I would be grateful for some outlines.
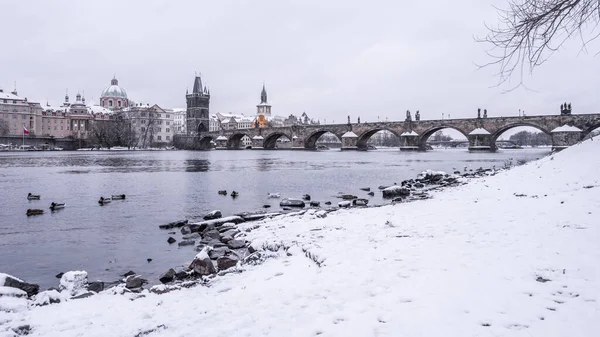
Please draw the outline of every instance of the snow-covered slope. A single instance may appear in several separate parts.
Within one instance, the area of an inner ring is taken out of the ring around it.
[[[596,336],[600,328],[600,138],[570,148],[552,156],[454,189],[437,193],[433,199],[378,208],[345,210],[321,219],[314,216],[288,217],[265,221],[248,235],[254,242],[289,245],[289,253],[258,266],[247,267],[245,272],[219,277],[210,288],[198,287],[160,295],[150,294],[133,301],[123,296],[104,294],[12,314],[0,313],[0,321],[6,327],[30,323],[33,336],[134,336],[144,331],[146,336],[469,336]]]

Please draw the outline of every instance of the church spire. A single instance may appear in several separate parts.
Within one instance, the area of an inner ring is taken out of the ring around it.
[[[196,75],[195,79],[192,93],[195,94],[202,94],[203,92],[203,90],[201,78],[199,75]]]
[[[263,81],[263,85],[261,95],[261,102],[259,103],[264,104],[262,103],[266,104],[267,102],[267,94],[264,82]]]

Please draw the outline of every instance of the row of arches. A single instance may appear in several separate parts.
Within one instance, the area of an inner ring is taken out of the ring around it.
[[[454,127],[445,125],[441,125],[430,129],[418,136],[419,147],[423,149],[427,148],[429,143],[439,144],[446,143],[452,143],[446,138],[439,139],[440,132],[446,137],[450,136],[455,144],[465,143],[468,144],[468,135],[464,131]],[[358,135],[357,146],[360,149],[367,149],[376,143],[381,144],[380,139],[382,135],[387,139],[387,143],[395,147],[401,146],[399,134],[392,130],[381,128],[375,128]],[[516,143],[507,139],[512,135],[518,132],[527,131],[530,133],[540,133],[550,139],[551,130],[547,130],[534,124],[521,123],[504,126],[492,134],[492,143],[503,142]],[[339,144],[340,148],[342,142],[341,135],[333,133],[325,129],[321,129],[312,133],[303,140],[303,147],[307,149],[315,149],[321,144],[325,144],[330,147],[338,147],[334,144]],[[275,149],[291,147],[298,138],[281,132],[275,132],[262,139],[262,147],[265,149]],[[243,129],[227,138],[227,148],[234,149],[243,148],[247,147],[243,141],[244,136],[251,140],[254,136],[250,133],[245,133]],[[210,136],[206,136],[200,139],[200,148],[209,148],[214,145],[217,139]],[[587,129],[582,132],[582,138],[594,132],[600,132],[600,124]],[[377,133],[381,136],[374,137]]]

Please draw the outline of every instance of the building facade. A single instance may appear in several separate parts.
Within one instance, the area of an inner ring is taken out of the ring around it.
[[[0,118],[4,120],[8,127],[8,135],[19,136],[23,135],[25,126],[29,132],[30,135],[39,135],[42,129],[42,108],[39,103],[29,102],[25,96],[25,98],[18,96],[16,89],[9,93],[1,89],[0,90]]]
[[[186,116],[186,127],[188,135],[196,135],[198,132],[209,131],[209,115],[210,93],[208,88],[202,86],[201,76],[196,76],[194,82],[193,90],[191,94],[186,91],[186,101],[187,105]]]
[[[143,104],[139,103],[118,112],[118,116],[129,122],[132,130],[135,137],[134,146],[139,148],[158,147],[168,145],[172,142],[175,131],[174,116],[172,110],[166,110],[157,105]]]

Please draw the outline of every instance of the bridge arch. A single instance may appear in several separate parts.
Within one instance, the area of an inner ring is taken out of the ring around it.
[[[426,130],[419,136],[418,145],[421,150],[425,150],[427,141],[433,134],[441,130],[446,129],[452,129],[457,131],[461,133],[467,140],[469,139],[468,134],[467,132],[461,129],[450,125],[445,124],[437,126],[436,126]]]
[[[334,132],[326,129],[322,129],[313,132],[305,139],[304,143],[304,147],[307,149],[315,149],[316,147],[316,143],[319,138],[326,133],[330,133],[335,135],[341,143],[341,137]]]
[[[241,146],[241,141],[244,136],[246,136],[250,138],[252,138],[251,136],[246,133],[242,132],[235,132],[230,136],[228,137],[227,146],[228,149],[239,149]]]
[[[360,149],[366,149],[367,147],[367,143],[370,138],[378,132],[383,131],[387,131],[393,134],[400,139],[400,135],[396,132],[387,128],[384,128],[378,127],[364,132],[360,135],[358,137],[357,143],[357,147]]]
[[[516,122],[518,123],[513,123],[506,125],[503,126],[497,130],[493,133],[492,134],[492,144],[496,144],[495,143],[500,136],[505,132],[511,129],[518,127],[531,127],[541,131],[542,132],[547,135],[551,136],[551,130],[548,130],[541,126],[534,123],[528,122]]]
[[[582,135],[582,139],[583,139],[592,133],[592,132],[597,130],[600,131],[600,120],[598,121],[590,127],[587,128],[583,130]]]
[[[201,136],[201,137],[198,142],[198,145],[200,149],[205,150],[212,149],[213,147],[212,143],[215,139],[211,136]]]
[[[282,137],[285,137],[291,141],[292,141],[292,137],[290,135],[286,134],[283,132],[274,132],[266,137],[263,142],[263,148],[266,149],[275,149],[277,140]]]

